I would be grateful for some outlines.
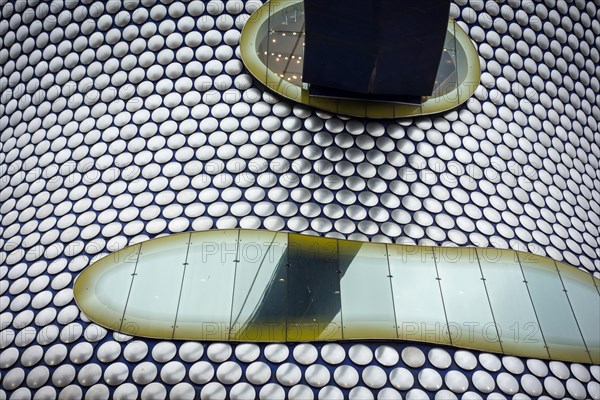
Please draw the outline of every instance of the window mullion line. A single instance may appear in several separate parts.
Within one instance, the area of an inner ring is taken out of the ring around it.
[[[239,263],[240,234],[241,230],[237,228],[236,252],[234,263],[234,274],[232,286],[231,299],[231,305],[230,310],[229,323],[227,335],[227,340],[231,340],[231,334],[233,327],[233,320],[232,322],[233,314],[234,303],[235,293],[235,286],[237,275],[237,271]]]
[[[582,331],[569,296],[563,280],[558,267],[556,260],[552,260],[554,261],[555,268],[560,280],[563,291],[567,299],[569,306],[574,318],[576,325],[581,337],[587,353],[591,363],[593,363],[593,360]]]
[[[396,337],[400,339],[399,332],[399,325],[397,320],[397,316],[394,298],[394,292],[393,285],[390,262],[389,257],[388,245],[387,243],[383,245],[385,245],[386,259],[388,270],[388,277],[390,286],[392,305],[392,307],[394,315],[394,321],[396,333]]]
[[[478,253],[477,248],[474,248],[475,252],[475,256],[477,259],[482,281],[483,283],[491,313],[494,325],[497,335],[500,347],[502,353],[506,354],[504,350],[502,340],[500,335],[500,331],[498,329],[498,325],[495,317],[494,310],[492,306],[487,286],[486,281],[481,264],[480,258]]]
[[[340,311],[340,321],[341,327],[340,325],[342,339],[344,339],[344,321],[343,317],[342,296],[342,288],[341,279],[342,279],[340,266],[340,258],[339,239],[335,239],[336,241],[337,261],[337,265],[336,269],[338,284],[339,291]]]
[[[187,267],[189,263],[188,262],[189,250],[191,245],[192,239],[192,232],[190,232],[188,236],[188,242],[187,244],[185,260],[183,264],[183,270],[178,299],[177,306],[173,323],[172,338],[176,337],[175,336],[175,332],[177,325],[178,314],[181,302],[181,298],[183,290],[183,285],[184,285]]]
[[[448,318],[441,283],[441,279],[439,275],[439,272],[437,263],[437,259],[436,255],[435,248],[432,247],[433,258],[436,272],[436,277],[435,279],[437,280],[440,292],[440,295],[445,316],[447,330],[448,332],[448,337],[450,341],[450,345],[453,345],[452,337]],[[442,332],[440,333],[443,333],[443,329]]]
[[[517,257],[523,278],[523,282],[525,285],[527,289],[528,293],[534,312],[536,319],[542,338],[544,341],[544,346],[546,349],[548,356],[549,359],[551,359],[549,348],[548,344],[545,338],[543,329],[542,328],[537,312],[528,284],[520,259],[518,252],[515,252],[515,253]]]
[[[137,270],[139,259],[141,255],[143,243],[140,243],[135,263],[134,270],[131,276],[131,281],[122,315],[119,327],[118,332],[122,332],[124,322],[127,308],[132,289],[134,280],[136,275],[137,275]]]

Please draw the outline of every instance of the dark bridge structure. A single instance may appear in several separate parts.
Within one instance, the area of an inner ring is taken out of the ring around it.
[[[431,0],[399,2],[395,0],[332,0],[328,1],[314,0],[304,0],[305,20],[305,42],[303,80],[310,84],[309,91],[311,95],[405,102],[419,104],[422,98],[432,94],[444,46],[450,5],[450,0]]]

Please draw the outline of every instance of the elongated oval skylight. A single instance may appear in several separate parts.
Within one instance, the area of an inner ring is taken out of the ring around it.
[[[178,234],[151,240],[125,248],[99,260],[83,271],[76,280],[74,290],[77,304],[90,319],[102,326],[131,335],[165,339],[276,342],[395,339],[435,343],[527,357],[593,363],[600,363],[600,280],[569,265],[544,257],[510,250],[414,246],[360,242],[279,232],[234,229]]]

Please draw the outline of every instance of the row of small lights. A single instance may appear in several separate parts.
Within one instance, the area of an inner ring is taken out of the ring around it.
[[[299,78],[295,75],[291,76],[293,77],[288,77],[287,80],[289,81],[298,79]],[[281,32],[271,31],[270,34],[280,33],[282,36],[286,36],[286,32]],[[297,65],[301,63],[302,57],[298,56],[296,61]],[[278,54],[276,60],[278,62],[281,60],[282,56],[281,54]],[[296,36],[298,32],[292,32],[292,35]],[[271,42],[276,43],[276,39],[274,37]],[[285,78],[284,74],[280,74],[280,78]],[[296,60],[296,56],[292,55],[291,58]],[[268,55],[268,51],[264,51],[264,55]],[[284,59],[287,60],[290,58],[286,56]],[[271,56],[275,56],[275,53],[271,53]],[[304,31],[301,35],[305,35]],[[303,46],[305,46],[305,43],[302,43]],[[302,79],[302,76],[300,76],[300,79]]]
[[[283,56],[280,54],[278,54],[276,60],[276,61],[280,61],[280,58]],[[299,55],[296,62],[299,64],[302,57],[300,56]],[[296,59],[296,56],[292,55],[291,57],[292,59]],[[266,51],[264,51],[264,55],[268,55],[268,52]],[[271,56],[275,56],[275,52],[274,54],[272,51]],[[286,56],[284,59],[287,60],[290,58]]]

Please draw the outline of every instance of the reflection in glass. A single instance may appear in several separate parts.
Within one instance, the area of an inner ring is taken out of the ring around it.
[[[437,247],[434,252],[445,305],[451,340],[453,345],[471,348],[476,348],[499,352],[502,351],[494,320],[474,248]]]
[[[339,266],[341,277],[340,281],[343,328],[343,335],[345,339],[369,338],[397,338],[395,318],[387,258],[386,244],[366,243],[340,240],[338,244],[339,252]]]
[[[589,358],[580,332],[557,270],[554,261],[550,259],[531,254],[519,253],[519,258],[525,276],[544,337],[548,346],[549,353],[552,358],[559,359],[566,357],[574,357],[585,360]]]
[[[528,357],[547,358],[548,354],[539,324],[529,297],[528,287],[525,283],[517,256],[514,251],[489,248],[476,249],[485,283],[497,326],[501,339],[503,351],[512,354],[521,354]]]
[[[256,39],[256,50],[259,58],[272,73],[267,75],[270,84],[291,84],[302,88],[302,75],[305,31],[304,26],[304,5],[302,1],[277,11],[269,7],[270,16],[268,24],[264,24],[261,28],[261,33]]]
[[[557,266],[577,321],[592,360],[596,364],[600,363],[600,299],[592,276],[585,273],[581,273],[572,267],[561,262],[556,262]]]
[[[340,289],[338,270],[338,257],[337,240],[297,234],[289,234],[288,253],[288,269],[287,318],[287,337],[287,341],[308,340],[327,340],[342,339],[341,318]]]
[[[235,274],[238,230],[224,230],[215,232],[196,232],[191,234],[186,266],[181,287],[181,291],[176,321],[175,338],[180,339],[194,338],[201,331],[207,340],[227,340],[229,336],[229,320],[223,322],[223,316],[229,315],[231,311],[234,278]]]
[[[437,73],[433,90],[431,97],[434,98],[447,96],[458,88],[457,67],[456,63],[457,53],[457,46],[455,34],[455,22],[451,21],[446,32],[444,47],[440,61],[440,64]],[[458,106],[458,97],[454,99],[454,100]]]
[[[238,260],[235,276],[230,336],[230,340],[277,341],[286,341],[286,327],[287,261],[287,234],[264,231],[251,231],[241,230],[239,238]]]
[[[449,336],[446,327],[446,318],[435,265],[432,247],[393,245],[387,246],[395,305],[396,319],[398,326],[398,335],[400,339],[450,344]]]

